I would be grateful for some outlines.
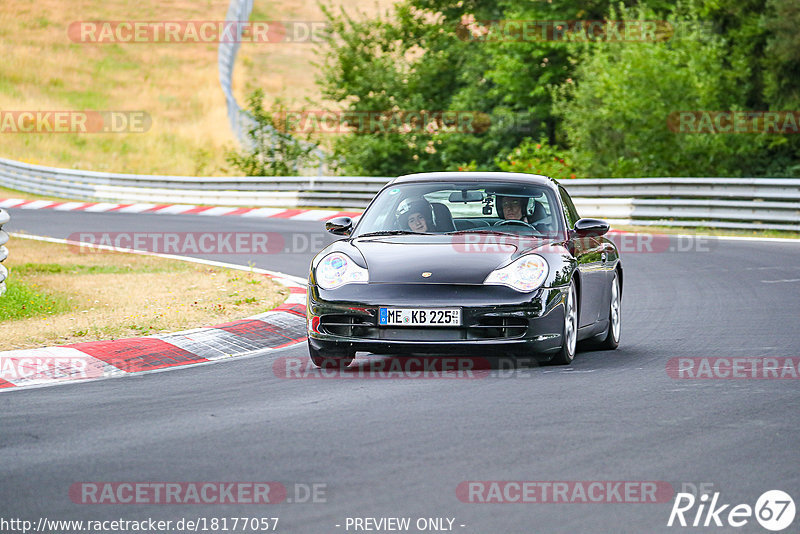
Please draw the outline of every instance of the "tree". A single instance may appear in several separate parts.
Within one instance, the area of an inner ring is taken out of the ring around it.
[[[226,156],[226,161],[249,176],[300,176],[310,165],[321,164],[316,155],[316,147],[311,143],[308,136],[299,139],[292,130],[286,106],[278,99],[270,111],[265,110],[263,105],[264,95],[263,90],[258,89],[248,96],[247,110],[253,122],[247,133],[248,145],[240,152],[231,151]]]
[[[671,132],[667,118],[682,110],[793,110],[800,100],[800,42],[794,30],[800,22],[797,0],[622,0],[560,0],[556,2],[505,0],[402,0],[392,15],[357,21],[344,12],[325,11],[335,30],[331,35],[321,83],[324,95],[349,112],[376,112],[387,117],[406,111],[465,111],[489,117],[479,131],[466,132],[434,128],[359,132],[341,137],[333,144],[343,172],[376,175],[459,168],[498,169],[522,158],[534,163],[539,154],[531,148],[538,143],[559,154],[569,149],[576,174],[581,176],[710,175],[786,176],[799,173],[800,137],[771,134],[692,134]],[[666,20],[681,31],[662,41],[586,42],[576,21]],[[532,21],[551,21],[544,38],[510,34],[509,27]]]
[[[788,111],[800,109],[800,34],[796,31],[800,24],[800,4],[795,0],[768,0],[768,11],[760,19],[761,26],[767,34],[762,63],[764,70],[764,96],[766,109]],[[800,135],[783,136],[772,136],[769,140],[769,159],[765,162],[766,174],[772,176],[800,176]]]
[[[575,83],[565,82],[556,92],[556,109],[571,147],[573,157],[579,175],[595,177],[682,176],[739,176],[757,171],[749,164],[763,149],[761,137],[745,134],[707,134],[676,131],[668,121],[677,112],[691,110],[741,110],[750,87],[739,84],[727,61],[728,46],[725,38],[706,31],[697,15],[671,16],[670,23],[687,30],[664,42],[637,43],[633,46],[620,43],[603,44],[587,50],[575,72]],[[653,15],[645,10],[623,10],[617,17],[648,19]]]
[[[466,72],[473,68],[476,52],[457,36],[457,22],[440,13],[432,13],[407,2],[396,5],[392,18],[356,19],[344,11],[335,14],[330,8],[323,9],[333,30],[328,37],[328,48],[319,82],[324,97],[337,102],[349,116],[380,115],[390,124],[400,117],[417,112],[441,112],[453,109],[453,95],[471,80],[465,80]],[[442,152],[442,147],[450,145],[455,136],[466,135],[457,132],[441,133],[440,124],[408,124],[406,129],[392,127],[362,130],[357,128],[352,134],[340,137],[334,144],[334,159],[343,161],[340,170],[345,173],[387,176],[403,172],[438,170],[448,165],[448,156]]]

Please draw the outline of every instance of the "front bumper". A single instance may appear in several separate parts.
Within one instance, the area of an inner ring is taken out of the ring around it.
[[[561,348],[564,320],[564,301],[567,287],[543,288],[531,293],[523,294],[503,286],[426,284],[383,284],[349,284],[332,291],[321,290],[314,285],[309,286],[307,309],[308,339],[313,348],[324,353],[338,353],[354,351],[365,351],[380,354],[452,354],[501,356],[510,354],[543,355],[542,359]],[[404,307],[459,307],[462,311],[462,327],[412,327],[378,326],[378,310],[381,306]]]

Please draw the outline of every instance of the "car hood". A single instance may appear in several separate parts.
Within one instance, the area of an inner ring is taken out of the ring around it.
[[[459,234],[455,235],[410,235],[355,238],[350,244],[359,250],[367,263],[371,283],[418,283],[481,284],[490,272],[529,252],[538,251],[559,241],[495,234]],[[431,273],[427,278],[422,273]]]

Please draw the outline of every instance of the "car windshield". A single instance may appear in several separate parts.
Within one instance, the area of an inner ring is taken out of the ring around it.
[[[412,183],[398,184],[383,190],[363,215],[354,233],[354,237],[364,237],[369,235],[422,234],[488,233],[492,232],[551,238],[562,238],[565,234],[563,220],[555,191],[545,186],[508,182],[491,182],[483,184],[474,182],[453,182],[449,183]]]

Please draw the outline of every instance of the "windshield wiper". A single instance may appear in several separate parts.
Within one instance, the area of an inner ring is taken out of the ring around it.
[[[403,235],[434,235],[429,233],[423,232],[416,232],[404,230],[389,230],[387,231],[380,231],[370,232],[358,235],[356,238],[369,237],[380,236]]]
[[[475,228],[476,229],[460,230],[461,231],[448,232],[447,235],[457,235],[475,233],[495,234],[512,236],[519,237],[531,237],[528,235],[510,232],[505,232],[496,230]]]

